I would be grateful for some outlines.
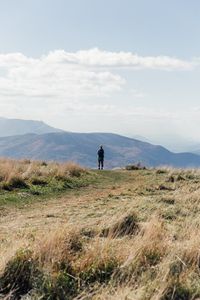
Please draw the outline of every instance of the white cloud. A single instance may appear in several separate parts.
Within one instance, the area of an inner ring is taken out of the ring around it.
[[[187,61],[172,57],[166,56],[140,56],[134,53],[130,52],[112,52],[99,50],[98,48],[94,48],[87,50],[81,50],[73,53],[62,50],[57,50],[49,54],[45,59],[50,62],[65,63],[70,63],[76,65],[80,65],[96,67],[119,67],[142,68],[149,69],[172,70],[191,70],[194,66],[194,61]]]
[[[58,116],[65,112],[78,111],[83,113],[87,110],[94,110],[99,98],[105,98],[116,92],[120,91],[125,83],[125,79],[118,74],[112,72],[108,69],[102,70],[91,69],[81,65],[74,65],[64,62],[58,62],[58,53],[55,51],[55,59],[49,59],[47,55],[40,58],[29,58],[20,53],[0,54],[0,103],[1,115],[13,117],[14,116],[22,117],[43,118],[53,114]],[[92,103],[94,100],[93,108],[90,109],[89,104],[85,103],[90,100]],[[103,103],[102,108],[96,107],[97,111],[105,110],[105,106]],[[58,107],[63,110],[58,111]]]
[[[30,97],[62,97],[70,99],[74,98],[106,96],[113,92],[121,90],[126,81],[120,75],[113,71],[113,67],[122,67],[155,69],[168,70],[187,70],[193,68],[194,63],[164,56],[152,57],[144,57],[128,52],[114,52],[102,51],[95,48],[88,50],[83,50],[73,53],[66,52],[63,50],[57,50],[39,58],[30,58],[20,53],[0,54],[0,96],[6,97],[7,96],[15,97],[19,96]],[[135,91],[135,95],[142,95],[142,93]]]
[[[119,92],[125,92],[135,98],[143,98],[146,94],[133,88],[127,90],[126,80],[121,74],[119,68],[130,68],[130,70],[145,69],[174,70],[190,70],[194,66],[193,62],[163,56],[145,57],[129,52],[113,52],[103,51],[95,48],[73,52],[67,52],[63,50],[57,50],[37,58],[28,57],[20,53],[0,54],[0,114],[6,116],[14,116],[32,118],[42,118],[54,115],[58,117],[69,112],[75,114],[92,114],[97,113],[118,115],[127,113],[129,116],[131,113],[130,109],[125,107],[124,111],[115,106],[114,100],[110,101],[105,99],[113,98]],[[133,116],[139,112],[132,112]],[[106,100],[101,102],[102,99]]]
[[[48,61],[45,56],[40,59],[29,59],[17,54],[10,54],[10,61],[8,60],[9,55],[0,55],[0,70],[3,66],[5,75],[0,77],[0,95],[7,96],[29,96],[35,97],[39,96],[44,97],[65,97],[70,98],[87,96],[85,97],[107,95],[111,92],[120,90],[125,81],[125,80],[118,75],[106,70],[107,71],[102,71],[88,70],[87,68],[80,66],[73,66],[69,64],[62,63],[58,63],[54,61]]]

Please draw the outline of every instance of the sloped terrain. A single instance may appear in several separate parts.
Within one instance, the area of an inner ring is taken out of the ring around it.
[[[42,134],[52,132],[61,132],[62,130],[52,127],[48,125],[41,121],[28,120],[14,119],[9,119],[0,117],[0,137],[12,136],[17,135],[21,135],[29,133]]]
[[[51,133],[39,135],[31,134],[10,137],[0,138],[0,157],[23,158],[38,159],[42,160],[73,161],[85,166],[95,168],[97,163],[97,150],[99,145],[103,144],[105,151],[105,167],[108,168],[120,167],[129,164],[139,162],[139,161],[146,166],[156,166],[165,165],[179,167],[196,167],[200,166],[200,156],[189,153],[172,153],[163,147],[154,145],[148,143],[118,135],[109,133],[79,133],[64,132],[60,133]]]
[[[5,177],[5,169],[2,178],[0,200],[1,219],[0,224],[1,251],[0,262],[0,293],[4,299],[81,299],[129,299],[138,300],[199,299],[200,295],[199,254],[200,199],[199,195],[200,183],[200,174],[198,170],[159,169],[127,171],[123,170],[111,171],[94,171],[84,170],[74,165],[65,167],[63,172],[62,165],[58,166],[54,170],[54,175],[50,171],[54,166],[42,163],[29,167],[29,177],[26,178],[28,162],[22,163],[15,162],[18,177],[23,178],[27,186],[15,186],[10,192],[3,189],[3,182],[9,182],[10,178]],[[41,185],[40,194],[31,195],[33,171],[36,183],[36,172],[39,187],[42,181],[52,176],[46,187],[50,187],[52,178],[59,180],[61,174],[66,179],[88,181],[85,185],[66,186],[57,195],[50,189],[49,194]],[[5,198],[5,193],[11,195],[15,199],[13,202]]]

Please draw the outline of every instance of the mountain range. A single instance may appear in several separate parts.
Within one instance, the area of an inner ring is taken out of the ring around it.
[[[0,118],[0,156],[21,159],[26,158],[30,159],[64,161],[74,161],[82,165],[93,168],[96,167],[97,156],[97,152],[99,145],[103,144],[105,151],[105,164],[106,168],[122,167],[126,165],[140,162],[146,166],[159,166],[164,165],[178,167],[200,167],[200,155],[191,153],[174,153],[159,145],[154,145],[150,143],[112,133],[81,133],[67,132],[51,127],[43,122],[35,121]]]
[[[42,121],[29,120],[11,119],[0,117],[0,137],[12,136],[17,135],[22,135],[27,133],[31,133],[42,134],[52,132],[60,132],[63,130],[57,129],[46,124]]]

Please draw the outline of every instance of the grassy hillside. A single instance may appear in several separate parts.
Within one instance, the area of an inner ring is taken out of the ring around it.
[[[198,299],[200,295],[200,271],[199,251],[200,240],[199,235],[200,219],[199,215],[200,205],[200,172],[196,170],[166,169],[101,171],[89,171],[75,165],[46,164],[41,162],[20,162],[7,160],[0,163],[1,184],[0,191],[0,235],[1,241],[0,248],[1,252],[0,261],[0,291],[2,299],[25,299],[126,299],[143,300]],[[18,186],[15,182],[22,182]]]

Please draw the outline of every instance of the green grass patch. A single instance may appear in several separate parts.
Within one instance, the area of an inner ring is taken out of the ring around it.
[[[87,172],[82,174],[79,176],[57,178],[53,177],[45,178],[35,177],[29,180],[25,181],[18,178],[13,178],[12,181],[6,182],[1,185],[0,196],[0,206],[11,205],[21,206],[26,205],[32,203],[36,201],[41,201],[45,199],[63,195],[71,190],[77,190],[83,187],[86,187],[91,184],[95,183],[95,178],[91,172]]]
[[[75,192],[82,188],[90,186],[93,188],[97,188],[102,189],[107,188],[116,184],[119,184],[127,180],[131,180],[131,176],[128,176],[127,172],[119,171],[100,171],[92,170],[79,173],[81,172],[76,171],[72,172],[71,176],[46,176],[48,177],[40,176],[34,176],[27,180],[19,178],[12,178],[9,182],[5,182],[1,183],[0,192],[0,206],[10,205],[21,206],[25,205],[30,204],[37,201],[41,201],[55,197],[63,196],[62,195],[71,191]]]

